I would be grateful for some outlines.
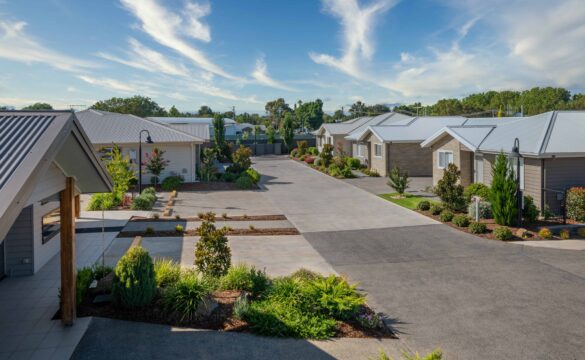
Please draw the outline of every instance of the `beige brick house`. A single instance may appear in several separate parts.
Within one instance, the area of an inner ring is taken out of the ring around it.
[[[521,188],[525,194],[533,197],[537,206],[542,210],[546,205],[552,212],[559,212],[564,191],[571,186],[585,186],[585,111],[555,111],[529,117],[485,120],[475,119],[477,125],[447,126],[438,131],[423,142],[421,147],[432,151],[433,183],[436,184],[443,174],[443,169],[450,163],[454,163],[461,170],[461,183],[465,186],[478,181],[490,185],[492,179],[491,168],[498,153],[509,154],[517,137],[519,141],[521,158],[519,175]]]

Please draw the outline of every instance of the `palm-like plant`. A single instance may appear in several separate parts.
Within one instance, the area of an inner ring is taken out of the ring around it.
[[[394,189],[402,197],[407,188],[410,181],[409,176],[407,171],[401,172],[399,168],[396,166],[390,171],[388,185]]]

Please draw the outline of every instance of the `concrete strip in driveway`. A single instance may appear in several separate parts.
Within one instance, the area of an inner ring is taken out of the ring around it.
[[[426,217],[390,203],[372,194],[286,158],[255,158],[255,166],[262,175],[261,185],[268,190],[263,193],[274,205],[287,215],[287,217],[302,233],[324,231],[334,231],[424,225],[437,223]]]

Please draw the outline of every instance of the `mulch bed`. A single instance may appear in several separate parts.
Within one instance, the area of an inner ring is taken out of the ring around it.
[[[99,304],[93,304],[94,295],[88,294],[77,308],[77,317],[100,317],[121,320],[168,325],[178,327],[192,328],[232,332],[241,332],[252,333],[248,323],[233,317],[233,308],[235,301],[240,297],[241,291],[227,290],[229,291],[217,291],[212,294],[213,300],[217,302],[218,306],[209,316],[192,319],[183,319],[177,314],[170,314],[165,310],[161,296],[157,295],[151,305],[138,309],[133,310],[116,307],[111,303]],[[375,329],[364,329],[356,320],[338,321],[338,328],[335,337],[360,338],[398,338],[389,328]],[[360,312],[370,313],[374,311],[365,305]],[[60,309],[54,316],[53,320],[61,319]]]
[[[547,227],[563,225],[561,220],[547,220],[549,221],[540,220],[530,224],[526,224],[520,228],[527,230],[528,237],[524,238],[516,236],[516,232],[520,227],[508,226],[513,235],[513,238],[507,241],[521,241],[544,240],[561,240],[560,236],[555,236],[551,239],[544,239],[538,236],[538,231],[543,227]],[[428,211],[416,210],[415,211],[458,230],[477,236],[488,239],[502,241],[494,237],[493,230],[498,226],[493,219],[481,219],[481,222],[486,224],[487,232],[482,234],[473,234],[470,232],[468,227],[466,228],[459,227],[451,222],[442,222],[439,215],[433,215]],[[578,239],[578,236],[573,235],[570,239]],[[574,222],[567,220],[567,225],[573,224]]]
[[[226,234],[229,236],[262,236],[291,235],[300,235],[299,231],[295,228],[272,228],[258,229],[232,229]],[[146,237],[172,237],[195,236],[199,236],[196,230],[192,229],[181,232],[173,231],[156,231],[147,233],[144,231],[123,231],[118,234],[117,238],[127,238],[139,236]]]
[[[249,215],[247,216],[237,216],[215,217],[215,222],[230,221],[268,221],[287,220],[287,217],[284,215]],[[202,221],[198,216],[189,217],[169,218],[162,217],[157,219],[140,216],[132,216],[130,219],[131,222],[160,222],[181,221]]]
[[[177,191],[217,191],[240,190],[257,190],[258,186],[254,184],[250,189],[242,189],[234,182],[214,181],[209,182],[183,183]],[[168,192],[162,189],[160,185],[155,186],[143,184],[143,189],[149,187],[154,187],[157,192]],[[137,192],[137,187],[131,187],[129,191],[133,192]]]

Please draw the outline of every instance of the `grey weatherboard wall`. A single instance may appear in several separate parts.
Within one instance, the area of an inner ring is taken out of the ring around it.
[[[4,240],[4,249],[6,257],[6,274],[9,276],[21,276],[32,275],[34,272],[34,252],[33,243],[34,239],[33,228],[33,212],[32,205],[23,209],[9,231]],[[27,264],[22,260],[28,259]]]
[[[4,242],[0,243],[0,279],[2,279],[5,275],[5,271],[4,252]]]

